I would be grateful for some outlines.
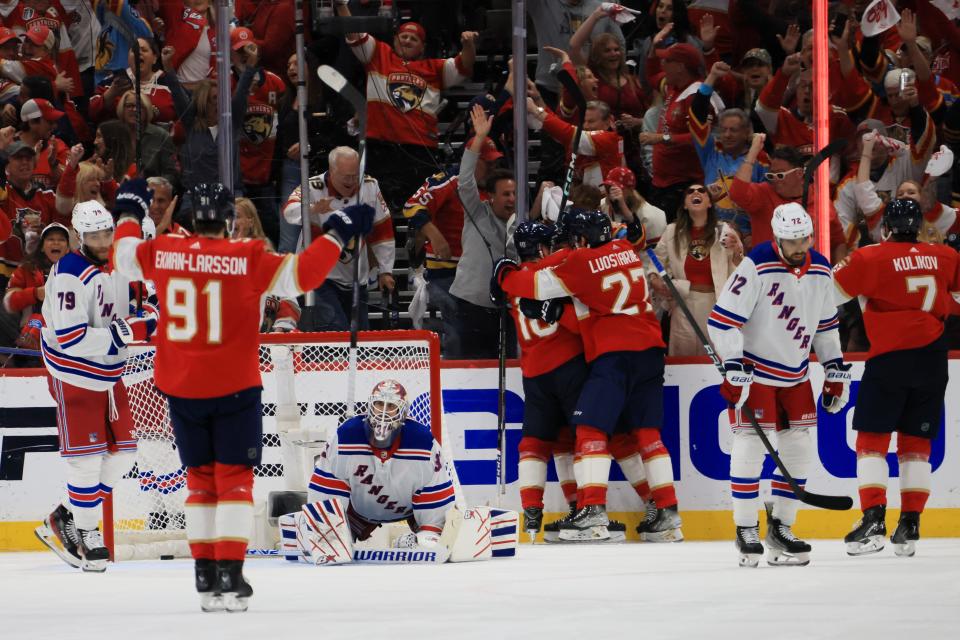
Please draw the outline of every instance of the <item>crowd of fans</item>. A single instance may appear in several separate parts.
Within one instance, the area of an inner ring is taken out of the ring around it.
[[[960,144],[960,23],[947,2],[892,0],[901,19],[878,34],[865,34],[864,0],[830,3],[830,137],[847,141],[829,160],[831,184],[806,184],[813,151],[813,36],[809,3],[784,0],[626,0],[620,5],[592,0],[527,0],[534,65],[530,65],[525,110],[530,131],[530,175],[516,176],[513,167],[513,64],[503,50],[484,51],[484,43],[508,41],[477,16],[498,2],[451,2],[440,19],[434,5],[400,1],[395,33],[318,35],[309,39],[306,64],[311,79],[318,64],[333,64],[365,91],[367,99],[367,167],[360,176],[354,114],[311,146],[310,207],[310,225],[318,229],[330,213],[358,199],[377,208],[377,219],[360,259],[361,327],[367,327],[370,290],[379,289],[385,300],[401,285],[415,292],[408,313],[416,327],[439,313],[445,358],[494,358],[500,345],[498,312],[487,291],[494,260],[512,251],[517,189],[530,189],[529,217],[555,222],[562,199],[579,208],[603,210],[618,224],[637,220],[695,316],[702,324],[728,276],[753,245],[770,240],[772,209],[788,201],[815,206],[817,190],[830,189],[829,258],[835,263],[857,246],[880,241],[879,222],[884,203],[894,197],[915,198],[926,214],[922,238],[960,248],[960,174],[952,155]],[[292,0],[237,0],[229,43],[217,43],[214,11],[209,0],[100,1],[17,0],[0,4],[0,208],[0,346],[36,347],[45,273],[75,243],[68,226],[75,203],[96,199],[110,206],[124,183],[146,178],[149,216],[157,233],[189,233],[189,198],[177,198],[198,183],[219,182],[218,88],[214,63],[218,45],[229,47],[233,114],[235,237],[265,238],[271,250],[297,251],[301,234],[300,149]],[[353,266],[348,261],[338,266],[299,319],[300,330],[345,330],[349,326]],[[698,355],[703,350],[663,282],[651,275],[650,284],[672,355]],[[843,308],[845,348],[867,348],[854,301]],[[381,2],[333,0],[340,17],[382,12]],[[465,110],[444,96],[470,82],[484,85]],[[556,78],[561,69],[575,79],[587,103],[584,113]],[[311,100],[323,104],[330,119],[345,107],[311,82]],[[404,246],[409,258],[409,278],[395,277]],[[288,329],[296,325],[296,301],[282,301],[295,315],[273,326]],[[571,151],[577,156],[572,184],[563,185]],[[454,164],[442,151],[462,138]],[[584,132],[572,150],[578,125]]]

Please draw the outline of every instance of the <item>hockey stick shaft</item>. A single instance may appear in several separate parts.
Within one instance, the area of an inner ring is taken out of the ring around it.
[[[498,364],[498,414],[497,437],[497,471],[498,491],[496,505],[501,507],[501,496],[506,494],[505,477],[505,451],[506,429],[505,401],[506,387],[506,347],[507,333],[506,324],[508,320],[508,314],[506,306],[502,306],[499,310],[499,322],[498,335],[499,341]]]
[[[786,468],[777,452],[760,426],[752,409],[745,405],[740,409],[748,418],[752,427],[783,477],[791,487],[797,499],[812,506],[834,510],[847,510],[853,507],[852,499],[847,496],[831,496],[811,493],[799,485]],[[647,249],[647,253],[659,275],[665,282],[678,306],[698,338],[698,339],[720,374],[726,376],[723,363],[694,317],[662,264],[651,249]]]
[[[558,79],[577,104],[578,110],[578,124],[575,131],[570,152],[570,158],[562,187],[562,195],[559,210],[561,214],[567,203],[574,176],[577,154],[582,137],[584,125],[586,108],[586,102],[578,83],[566,70],[562,69],[558,74]]]

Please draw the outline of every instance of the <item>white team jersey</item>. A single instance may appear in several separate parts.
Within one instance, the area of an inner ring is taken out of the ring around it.
[[[368,281],[370,274],[370,267],[366,249],[366,243],[372,248],[380,273],[392,273],[394,266],[396,249],[390,212],[383,198],[376,179],[366,176],[360,188],[360,203],[372,206],[375,212],[372,231],[366,236],[360,246],[359,280],[362,284]],[[315,203],[322,199],[331,199],[330,205],[331,211],[324,214],[310,214],[311,225],[320,228],[333,212],[357,203],[356,196],[345,198],[330,191],[326,173],[311,178],[309,182],[310,202]],[[353,281],[353,258],[335,264],[327,278],[344,288],[351,288]],[[283,217],[289,224],[301,225],[301,190],[299,186],[291,194],[283,209]]]
[[[375,450],[369,443],[364,416],[356,416],[339,427],[335,437],[328,442],[310,480],[308,503],[333,498],[341,501],[345,510],[348,503],[359,516],[371,522],[380,523],[404,520],[413,515],[420,530],[440,532],[444,523],[446,511],[454,506],[454,489],[438,444],[427,427],[408,418],[391,450]]]
[[[46,282],[42,314],[46,325],[42,330],[41,346],[44,363],[52,376],[71,385],[92,390],[109,390],[121,376],[127,354],[126,348],[118,349],[114,343],[109,325],[114,318],[130,316],[129,280],[115,271],[111,273],[102,270],[75,250],[65,255],[54,265]]]
[[[839,324],[837,308],[833,300],[834,285],[831,266],[824,256],[811,249],[806,265],[797,268],[787,265],[780,257],[772,242],[765,242],[754,248],[729,278],[708,319],[709,334],[717,353],[724,361],[741,358],[754,364],[756,381],[770,386],[785,387],[805,381],[808,377],[808,364],[812,346],[821,362],[842,358],[838,330]]]

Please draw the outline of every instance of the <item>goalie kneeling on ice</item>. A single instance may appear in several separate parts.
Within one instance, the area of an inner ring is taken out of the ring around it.
[[[301,561],[319,566],[350,563],[402,564],[415,563],[438,564],[448,561],[466,562],[514,555],[516,550],[518,514],[512,511],[478,507],[464,511],[454,508],[447,511],[443,531],[440,536],[409,533],[399,538],[393,548],[354,548],[348,522],[338,500],[324,500],[305,505],[300,512],[281,516],[279,522],[281,537],[280,554],[290,561]]]

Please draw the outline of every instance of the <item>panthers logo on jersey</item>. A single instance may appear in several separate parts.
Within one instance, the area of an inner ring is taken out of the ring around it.
[[[95,70],[100,71],[106,69],[114,54],[116,44],[109,38],[111,31],[108,29],[104,29],[97,38],[95,56]]]
[[[274,126],[274,113],[273,109],[266,105],[260,104],[250,104],[246,115],[243,121],[243,131],[247,140],[253,144],[260,144],[273,136]]]
[[[394,105],[404,114],[420,107],[427,85],[421,77],[408,73],[393,73],[388,76],[387,82]]]

